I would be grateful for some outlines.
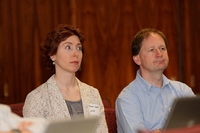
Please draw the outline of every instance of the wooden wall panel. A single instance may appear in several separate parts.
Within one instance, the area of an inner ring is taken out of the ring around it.
[[[24,24],[22,20],[31,18],[26,14],[31,14],[31,10],[32,9],[26,2],[22,3],[19,1],[8,1],[2,0],[0,6],[1,4],[1,34],[2,32],[1,39],[1,46],[2,60],[1,65],[3,69],[3,75],[1,76],[4,83],[1,87],[2,89],[5,85],[5,91],[6,93],[5,97],[7,98],[6,102],[8,102],[19,101],[21,97],[23,94],[22,88],[30,88],[32,84],[33,83],[28,81],[32,80],[32,76],[26,73],[29,73],[29,65],[26,64],[28,64],[32,65],[30,61],[25,62],[26,58],[30,60],[31,54],[30,50],[29,45],[26,40],[30,40],[30,36],[26,33],[30,32],[28,29],[32,22]],[[26,12],[23,11],[24,7],[23,6],[28,7],[26,8],[30,10],[26,10]],[[25,38],[27,39],[22,39]]]
[[[28,93],[36,87],[42,83],[48,78],[50,74],[42,67],[41,58],[39,50],[39,46],[44,39],[48,31],[52,29],[56,25],[60,23],[71,23],[70,1],[64,0],[59,1],[39,0],[0,0],[0,15],[1,19],[0,28],[1,37],[0,44],[1,59],[0,66],[2,72],[1,79],[2,82],[0,87],[1,89],[1,96],[0,101],[3,103],[11,103],[22,102],[25,98]],[[3,96],[2,93],[4,93],[6,88],[7,95]]]
[[[77,25],[83,32],[87,39],[84,45],[85,53],[81,69],[81,71],[77,73],[77,77],[82,81],[87,83],[97,88],[101,94],[102,98],[106,98],[110,100],[113,106],[118,95],[124,87],[134,79],[137,68],[133,63],[130,48],[132,40],[137,31],[142,28],[151,27],[159,29],[167,36],[169,43],[168,51],[170,58],[170,63],[165,73],[169,78],[179,80],[180,71],[179,66],[180,57],[179,56],[179,29],[178,31],[179,23],[179,0],[161,0],[125,0],[121,1],[115,0],[102,0],[98,1],[92,0],[61,0],[57,1],[51,0],[0,0],[0,15],[1,19],[0,26],[0,74],[4,75],[1,76],[0,89],[1,93],[4,92],[3,87],[7,82],[9,90],[9,97],[3,97],[2,93],[0,99],[2,103],[6,103],[23,102],[27,94],[36,87],[47,80],[52,73],[47,71],[43,66],[39,50],[40,43],[45,39],[47,32],[60,23],[67,23]]]
[[[77,14],[78,18],[77,24],[82,28],[86,35],[87,39],[85,58],[83,64],[82,71],[80,76],[83,81],[92,85],[98,88],[103,98],[109,98],[113,106],[118,95],[123,88],[135,78],[135,74],[137,69],[133,63],[130,48],[132,40],[137,31],[143,28],[150,27],[157,28],[165,33],[169,40],[169,56],[174,58],[170,58],[170,64],[168,68],[165,73],[171,78],[175,79],[179,79],[178,64],[178,51],[177,47],[178,41],[178,31],[177,33],[178,19],[177,12],[178,6],[176,1],[158,1],[160,0],[152,1],[141,0],[109,1],[107,0],[95,1],[86,0],[81,2],[77,2],[77,6],[80,12]]]
[[[200,63],[200,51],[199,38],[200,26],[200,11],[199,7],[200,5],[200,1],[198,0],[193,0],[192,2],[189,0],[182,0],[184,1],[180,1],[181,19],[181,43],[183,47],[182,48],[182,57],[183,77],[183,82],[184,82],[191,87],[192,87],[194,92],[196,93],[200,93],[200,77],[199,75],[200,71],[199,67]]]

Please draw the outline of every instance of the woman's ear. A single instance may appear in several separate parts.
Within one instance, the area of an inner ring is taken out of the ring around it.
[[[141,63],[139,55],[135,55],[137,56],[133,56],[133,60],[139,67]]]
[[[55,61],[56,58],[55,55],[51,55],[50,58],[52,61]]]

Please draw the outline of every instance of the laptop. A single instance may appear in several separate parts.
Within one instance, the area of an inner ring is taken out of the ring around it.
[[[169,129],[180,128],[186,127],[190,127],[197,124],[200,124],[200,96],[195,96],[197,97],[189,97],[179,98],[175,99],[174,103],[173,103],[172,107],[165,124],[163,130]]]
[[[44,132],[45,133],[95,133],[96,131],[99,120],[99,117],[95,117],[91,118],[85,118],[70,120],[55,122],[49,123],[46,128]]]

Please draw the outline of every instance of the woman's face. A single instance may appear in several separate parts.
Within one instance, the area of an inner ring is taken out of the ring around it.
[[[55,62],[55,66],[56,74],[58,71],[62,72],[66,71],[68,72],[75,73],[80,67],[83,55],[82,50],[82,45],[79,39],[76,35],[72,35],[65,40],[61,42],[58,46],[57,52],[56,54],[51,56],[50,58]]]

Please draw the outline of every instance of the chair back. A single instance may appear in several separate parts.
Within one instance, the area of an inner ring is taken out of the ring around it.
[[[14,113],[22,117],[23,117],[23,113],[22,112],[24,104],[25,103],[14,103],[16,104],[11,104],[9,105],[13,113]]]

